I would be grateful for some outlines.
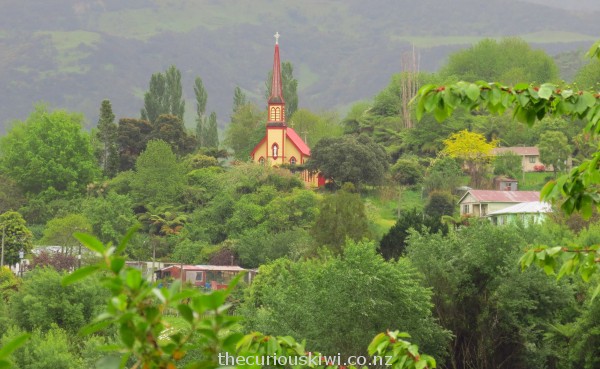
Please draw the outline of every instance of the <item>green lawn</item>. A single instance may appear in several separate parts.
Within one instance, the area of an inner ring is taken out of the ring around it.
[[[421,198],[421,190],[403,190],[399,199],[396,193],[385,193],[385,190],[377,191],[373,190],[363,195],[368,218],[371,224],[371,230],[374,234],[376,239],[380,239],[396,223],[398,212],[398,208],[403,211],[415,208],[422,210],[424,206],[425,200]],[[398,199],[400,201],[400,206],[398,206]]]
[[[523,182],[523,177],[519,178],[518,189],[524,191],[540,191],[544,185],[548,182],[548,178],[550,178],[554,175],[550,172],[530,172],[525,174],[525,179]]]

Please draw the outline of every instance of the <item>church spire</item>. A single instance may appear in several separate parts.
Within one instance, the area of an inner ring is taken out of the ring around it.
[[[274,35],[275,39],[275,45],[273,67],[272,76],[271,93],[268,102],[269,115],[268,120],[269,123],[276,123],[285,124],[285,115],[284,111],[285,107],[285,102],[283,96],[279,50],[278,40],[280,36],[278,32]]]

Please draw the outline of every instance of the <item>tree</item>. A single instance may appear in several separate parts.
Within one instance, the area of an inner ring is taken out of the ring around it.
[[[36,195],[46,191],[50,194],[66,194],[73,195],[83,193],[88,183],[92,183],[99,173],[89,136],[82,128],[83,116],[62,111],[48,112],[44,106],[38,106],[25,122],[18,122],[14,127],[0,142],[0,149],[2,156],[0,160],[2,171],[12,179],[27,193]]]
[[[485,171],[485,164],[489,163],[491,159],[491,152],[493,148],[497,146],[497,141],[487,142],[484,136],[480,134],[464,130],[454,134],[444,141],[445,149],[441,152],[445,155],[463,160],[467,166],[471,177],[471,184],[476,188],[480,188],[482,184],[483,178]]]
[[[593,60],[588,64],[582,67],[577,73],[575,77],[574,82],[578,88],[583,89],[591,90],[595,91],[598,90],[598,83],[600,83],[600,60]]]
[[[176,156],[172,151],[170,145],[163,141],[157,140],[153,140],[148,143],[146,150],[139,157],[136,162],[136,170],[131,183],[132,196],[138,204],[162,205],[173,204],[181,194],[183,188],[185,184],[185,174],[182,165],[177,160]]]
[[[254,104],[247,104],[238,108],[233,115],[229,126],[226,132],[225,143],[234,150],[234,155],[236,159],[244,161],[248,159],[251,151],[257,143],[261,140],[265,133],[264,124],[264,113],[258,109]]]
[[[306,109],[299,109],[289,118],[288,125],[294,128],[309,146],[315,146],[322,138],[329,137],[340,137],[343,133],[343,128],[338,123],[337,116],[333,113],[322,113],[318,115]]]
[[[417,157],[400,157],[396,162],[391,168],[391,172],[395,182],[402,186],[413,186],[422,181],[424,174],[424,170],[422,166],[419,162]]]
[[[439,191],[454,192],[461,184],[463,176],[462,169],[455,159],[448,156],[442,156],[434,160],[428,168],[423,182],[425,191],[429,193],[435,191]]]
[[[205,141],[204,146],[208,148],[219,148],[219,142],[217,122],[217,116],[215,112],[211,112],[208,120],[208,124],[206,128]]]
[[[387,154],[381,146],[373,142],[369,137],[362,135],[357,138],[350,136],[346,136],[338,138],[325,138],[319,141],[313,148],[311,152],[311,157],[307,164],[310,169],[316,171],[320,171],[325,177],[330,178],[338,184],[348,182],[352,183],[357,187],[363,184],[368,184],[377,185],[381,183],[386,172],[389,166]]]
[[[2,233],[1,236],[4,250],[3,255],[3,265],[15,265],[20,261],[19,252],[22,248],[25,254],[29,253],[32,248],[32,240],[33,236],[31,232],[27,227],[25,221],[19,212],[9,211],[0,215],[0,228]]]
[[[144,96],[144,107],[141,111],[141,119],[154,123],[159,116],[165,114],[176,115],[182,122],[184,117],[185,101],[182,95],[181,72],[172,64],[164,74],[159,72],[152,75],[149,84],[149,89]]]
[[[494,175],[504,175],[509,177],[515,179],[519,177],[523,170],[522,163],[522,157],[516,153],[510,152],[505,152],[496,156],[494,160]]]
[[[111,178],[115,176],[118,170],[119,164],[119,159],[117,141],[118,128],[114,121],[115,117],[113,113],[111,104],[109,100],[103,100],[100,109],[100,115],[97,127],[96,137],[100,144],[100,147],[97,153],[99,164],[105,176]]]
[[[85,216],[78,214],[70,214],[63,217],[51,219],[46,225],[43,236],[40,240],[39,243],[43,245],[56,245],[61,246],[61,253],[77,254],[77,250],[73,250],[74,247],[81,244],[73,237],[73,233],[80,232],[88,233],[92,231],[92,226]]]
[[[248,104],[248,101],[246,96],[239,86],[236,86],[234,90],[233,103],[233,109],[232,109],[234,116],[240,108]]]
[[[198,146],[201,147],[205,146],[205,136],[207,129],[206,125],[205,110],[206,112],[207,93],[205,89],[201,78],[197,77],[195,81],[194,90],[196,98],[196,102],[197,106],[196,111],[197,111],[196,124],[196,137],[198,142]]]
[[[104,242],[111,242],[116,245],[126,233],[136,222],[134,214],[132,209],[133,203],[130,196],[118,194],[114,191],[109,191],[105,196],[95,197],[89,197],[81,203],[82,212],[89,221],[95,235]]]
[[[166,115],[160,115],[153,124],[153,131],[151,136],[153,140],[161,140],[168,143],[173,151],[180,156],[190,153],[197,147],[197,142],[195,138],[187,133],[182,121],[178,116],[165,114]]]
[[[319,207],[319,212],[312,233],[318,245],[323,246],[328,246],[338,253],[340,253],[342,247],[345,243],[347,238],[355,241],[359,241],[369,236],[368,223],[363,202],[358,194],[352,192],[354,187],[350,184],[345,184],[341,190],[334,194],[325,197]]]
[[[534,81],[540,83],[558,80],[558,69],[551,57],[541,50],[533,50],[527,42],[518,38],[505,38],[499,41],[492,39],[484,39],[470,48],[450,55],[447,63],[439,73],[444,77],[454,76],[460,80],[474,82],[479,80],[488,81],[496,81],[507,84],[514,84],[526,81]]]
[[[386,262],[377,254],[373,243],[347,241],[340,255],[330,255],[294,262],[287,259],[280,259],[263,266],[250,287],[240,311],[246,318],[244,324],[247,331],[263,331],[269,334],[303,337],[307,340],[306,350],[327,353],[340,353],[343,358],[363,351],[368,342],[368,337],[390,326],[396,326],[408,332],[418,345],[443,358],[444,347],[449,338],[449,333],[437,325],[431,315],[430,290],[422,287],[415,271],[406,259],[391,263]]]
[[[286,119],[288,122],[290,118],[298,108],[298,96],[297,92],[298,82],[293,76],[293,65],[289,62],[285,61],[281,63],[281,76],[283,93],[283,97],[286,104],[285,114],[286,112]],[[266,89],[265,96],[267,100],[271,95],[272,79],[272,71],[269,71],[267,79],[265,83]]]
[[[146,120],[142,120],[129,118],[124,118],[119,120],[118,125],[118,131],[117,141],[119,146],[120,164],[120,171],[126,171],[134,168],[135,162],[140,153],[145,150],[147,143],[151,138],[153,133],[153,127],[151,123]]]
[[[567,138],[562,132],[554,131],[547,131],[549,132],[542,133],[538,147],[540,152],[540,161],[547,166],[552,166],[555,179],[557,176],[557,172],[564,172],[567,168],[567,162],[572,150]]]

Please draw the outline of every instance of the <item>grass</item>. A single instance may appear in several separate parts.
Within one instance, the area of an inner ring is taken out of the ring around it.
[[[425,200],[421,198],[421,190],[404,189],[401,193],[400,197],[397,196],[397,190],[384,189],[379,191],[372,191],[364,195],[365,204],[367,215],[371,225],[371,230],[374,234],[376,239],[381,239],[397,221],[398,207],[402,211],[406,211],[410,209],[415,208],[422,210],[424,206]]]
[[[524,191],[540,191],[542,188],[548,181],[553,176],[552,172],[529,172],[525,174],[524,182],[523,177],[519,178],[518,189]]]

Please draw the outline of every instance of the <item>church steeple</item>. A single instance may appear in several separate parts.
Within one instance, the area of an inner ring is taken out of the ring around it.
[[[271,93],[268,102],[268,125],[285,125],[285,102],[283,96],[279,50],[278,40],[280,36],[278,32],[274,36],[276,41],[275,42],[274,58],[272,76]]]

